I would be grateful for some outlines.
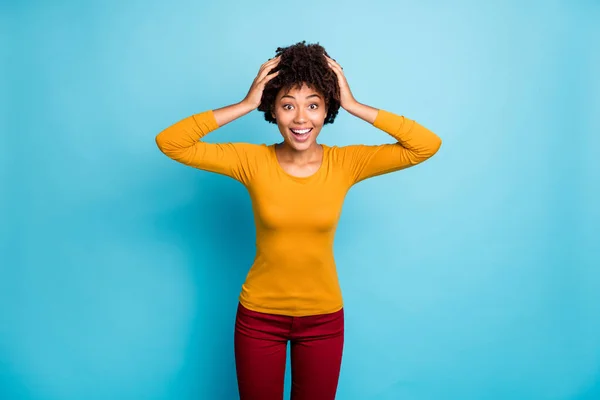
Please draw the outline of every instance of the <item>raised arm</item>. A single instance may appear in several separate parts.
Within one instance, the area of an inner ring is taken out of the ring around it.
[[[240,181],[244,181],[244,150],[248,150],[251,145],[247,143],[207,143],[200,140],[207,134],[219,128],[219,125],[216,118],[219,114],[212,110],[209,110],[190,116],[166,128],[156,136],[156,143],[160,151],[172,159],[186,165],[196,168],[229,176]]]
[[[391,135],[397,143],[377,145],[355,145],[342,148],[342,161],[350,172],[351,182],[353,184],[370,177],[403,169],[421,163],[435,154],[441,146],[441,138],[431,131],[413,120],[393,113],[368,106],[360,103],[353,97],[340,65],[326,55],[329,65],[336,74],[340,88],[340,102],[342,107],[351,114],[360,118]]]
[[[241,102],[218,109],[205,111],[188,117],[170,126],[158,134],[155,139],[158,147],[167,156],[183,164],[197,168],[226,175],[245,183],[248,179],[246,167],[248,154],[257,146],[247,143],[207,143],[200,140],[209,133],[257,108],[260,102],[265,84],[279,73],[269,74],[270,70],[277,65],[279,59],[275,58],[263,64],[246,97]]]

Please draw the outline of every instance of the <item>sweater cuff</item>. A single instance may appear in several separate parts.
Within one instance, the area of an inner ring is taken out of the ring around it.
[[[212,109],[193,115],[194,119],[197,125],[203,129],[206,133],[213,131],[219,128],[219,126],[217,122]]]

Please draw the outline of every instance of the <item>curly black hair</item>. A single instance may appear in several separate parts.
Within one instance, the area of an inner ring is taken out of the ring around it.
[[[323,47],[317,43],[307,45],[305,40],[290,46],[277,48],[275,57],[282,55],[279,63],[270,73],[281,70],[280,74],[269,81],[265,86],[258,110],[264,112],[265,121],[276,124],[276,120],[271,115],[277,94],[283,87],[286,91],[294,87],[301,87],[302,83],[324,95],[327,112],[324,124],[329,124],[333,123],[340,107],[340,91],[337,77],[328,65],[323,54],[329,56]]]

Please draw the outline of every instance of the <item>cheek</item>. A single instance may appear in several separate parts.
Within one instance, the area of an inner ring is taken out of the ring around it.
[[[314,118],[312,118],[312,122],[314,126],[322,127],[324,125],[324,121],[326,117],[326,113],[319,113],[319,114],[314,116]]]
[[[288,126],[289,126],[291,122],[290,123],[289,119],[283,118],[277,118],[278,124],[281,130],[286,131],[288,130]]]

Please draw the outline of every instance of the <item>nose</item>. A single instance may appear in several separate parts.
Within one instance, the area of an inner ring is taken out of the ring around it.
[[[306,115],[304,110],[300,107],[297,112],[295,116],[294,121],[297,124],[301,124],[307,121]]]

